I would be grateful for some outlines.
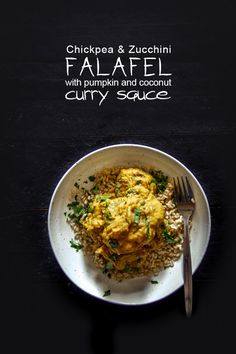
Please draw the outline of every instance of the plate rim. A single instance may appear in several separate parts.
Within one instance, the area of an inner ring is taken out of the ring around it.
[[[84,160],[96,154],[106,150],[117,148],[125,148],[130,147],[143,148],[159,154],[163,155],[176,163],[185,169],[191,176],[191,177],[197,185],[203,197],[206,206],[208,223],[207,224],[207,236],[205,244],[202,252],[199,258],[195,268],[192,273],[193,274],[197,271],[206,253],[209,244],[211,233],[211,213],[209,203],[204,190],[197,178],[194,175],[190,169],[186,167],[183,163],[176,158],[169,154],[163,151],[148,145],[131,143],[122,143],[120,144],[114,144],[105,146],[94,150],[90,152],[83,156],[70,166],[62,176],[54,189],[53,193],[50,200],[47,219],[47,225],[50,243],[55,257],[62,271],[74,285],[86,294],[91,296],[102,301],[111,303],[116,305],[125,306],[144,306],[156,302],[160,301],[165,298],[173,294],[177,291],[182,287],[183,287],[183,283],[178,286],[170,293],[162,296],[157,299],[146,300],[146,301],[142,303],[136,302],[124,302],[107,297],[98,296],[89,292],[82,288],[74,281],[63,267],[60,260],[58,256],[53,242],[52,231],[50,227],[51,221],[51,216],[53,208],[54,199],[63,181],[70,173],[76,166]]]

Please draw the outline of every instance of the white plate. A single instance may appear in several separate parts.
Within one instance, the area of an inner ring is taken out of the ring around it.
[[[141,145],[129,144],[120,144],[106,147],[95,151],[87,155],[74,164],[65,174],[59,182],[53,194],[49,208],[48,221],[48,226],[51,245],[57,260],[62,269],[71,281],[84,291],[100,299],[118,304],[131,305],[138,305],[150,303],[161,299],[169,295],[183,285],[183,269],[182,258],[175,263],[174,267],[168,268],[160,273],[158,277],[152,277],[151,279],[157,280],[159,284],[151,284],[150,277],[146,277],[118,282],[110,279],[100,271],[95,268],[93,264],[84,256],[82,251],[76,252],[70,246],[69,242],[73,237],[73,233],[65,218],[64,213],[67,209],[67,205],[70,199],[72,190],[75,182],[80,178],[81,181],[87,180],[88,176],[96,174],[97,171],[107,167],[140,165],[144,167],[154,167],[161,170],[169,176],[187,175],[193,189],[196,202],[196,209],[194,213],[192,227],[190,235],[191,239],[192,268],[194,272],[199,265],[206,251],[209,240],[211,223],[209,205],[204,192],[198,181],[193,175],[184,165],[174,158],[167,154],[153,148]],[[111,290],[111,295],[104,297],[105,290]],[[88,188],[91,186],[87,183],[84,187]]]

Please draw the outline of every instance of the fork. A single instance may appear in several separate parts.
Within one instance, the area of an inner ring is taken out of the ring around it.
[[[195,209],[195,204],[193,192],[187,177],[180,176],[182,177],[173,177],[174,187],[174,197],[176,204],[178,210],[183,217],[184,225],[184,236],[183,251],[183,255],[184,263],[183,261],[184,269],[184,289],[185,305],[185,309],[187,317],[191,317],[192,313],[192,267],[190,247],[189,230],[189,220]]]

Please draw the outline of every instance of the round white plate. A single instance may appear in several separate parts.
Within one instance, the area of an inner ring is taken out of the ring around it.
[[[190,234],[191,240],[192,268],[194,272],[199,265],[206,251],[209,240],[211,223],[209,205],[204,192],[198,181],[188,169],[176,159],[165,153],[156,149],[147,146],[131,144],[118,144],[99,149],[87,155],[74,164],[65,174],[59,182],[53,194],[49,208],[48,219],[48,226],[51,245],[57,260],[61,267],[70,280],[87,293],[103,300],[119,304],[130,305],[138,305],[150,303],[161,299],[169,295],[183,285],[183,270],[182,257],[175,263],[174,267],[168,268],[160,273],[157,277],[145,277],[117,282],[110,279],[99,270],[84,256],[82,251],[76,252],[70,245],[70,241],[73,237],[73,233],[65,218],[64,213],[70,200],[74,184],[79,179],[83,181],[87,180],[89,176],[96,174],[96,172],[104,168],[119,166],[129,166],[138,165],[149,168],[153,167],[161,170],[166,174],[171,177],[179,175],[187,175],[191,184],[194,194],[196,202],[196,209],[193,216],[192,226]],[[104,297],[104,291],[111,290],[111,295]],[[156,280],[159,284],[152,284],[150,280]],[[89,188],[93,185],[89,183],[83,186]]]

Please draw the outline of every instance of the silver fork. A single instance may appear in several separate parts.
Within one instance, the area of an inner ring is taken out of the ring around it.
[[[190,247],[189,230],[189,220],[192,214],[195,209],[195,204],[193,192],[189,182],[186,175],[185,177],[181,176],[179,179],[179,177],[173,178],[174,186],[174,196],[176,203],[177,208],[180,213],[183,217],[184,223],[184,241],[183,245],[184,273],[184,285],[185,307],[187,317],[191,317],[192,311],[192,267]]]

